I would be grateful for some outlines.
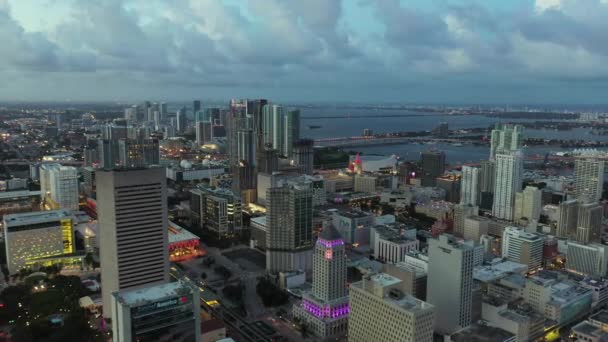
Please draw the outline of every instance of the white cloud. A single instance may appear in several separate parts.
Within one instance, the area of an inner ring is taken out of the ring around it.
[[[561,8],[562,4],[561,0],[536,0],[535,3],[535,10],[539,13],[541,13],[547,10],[558,10]]]

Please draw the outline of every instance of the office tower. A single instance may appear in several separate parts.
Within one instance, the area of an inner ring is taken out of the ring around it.
[[[193,113],[197,113],[198,112],[202,109],[201,105],[201,101],[199,100],[194,100],[193,103]]]
[[[314,248],[313,259],[312,291],[303,294],[301,303],[295,306],[293,310],[294,316],[306,324],[312,334],[319,339],[325,339],[331,337],[338,337],[347,334],[348,314],[349,310],[346,277],[347,279],[347,258],[345,250],[345,244],[337,230],[331,224],[321,232]]]
[[[497,154],[514,152],[520,149],[523,144],[523,126],[519,125],[501,124],[496,124],[495,129],[491,133],[491,147],[490,160],[494,160]]]
[[[78,173],[76,168],[69,166],[63,166],[59,164],[43,164],[40,168],[41,198],[47,207],[53,209],[64,209],[79,210],[79,188]]]
[[[461,177],[456,175],[445,175],[437,177],[435,181],[437,188],[444,189],[446,193],[445,200],[454,203],[458,203],[460,199]]]
[[[259,162],[258,167],[258,172],[261,173],[271,174],[279,170],[278,161],[278,155],[276,150],[271,147],[272,146],[267,145],[262,154],[261,153],[262,157]]]
[[[167,103],[161,102],[159,108],[160,115],[160,119],[164,121],[165,120],[167,119],[168,110]]]
[[[377,177],[364,175],[356,174],[354,178],[354,186],[353,188],[355,192],[370,193],[376,193],[376,187]]]
[[[99,139],[98,142],[97,148],[99,152],[99,167],[107,169],[112,168],[119,163],[118,146],[118,141],[116,141],[105,139]]]
[[[577,233],[577,241],[585,243],[594,242],[601,242],[603,212],[603,206],[598,203],[581,203],[578,208]]]
[[[228,237],[232,237],[242,229],[242,207],[240,198],[228,189],[218,188],[203,187],[190,190],[193,204],[190,208],[197,217],[198,222],[200,222],[200,227],[204,227],[215,234],[220,238]]]
[[[478,215],[479,211],[479,207],[467,204],[458,204],[454,206],[454,223],[453,230],[455,235],[462,237],[464,233],[465,220],[467,217],[474,216]]]
[[[445,154],[440,151],[426,151],[421,153],[422,175],[422,186],[436,186],[436,178],[442,175],[445,171]]]
[[[211,122],[207,121],[195,121],[196,144],[199,146],[212,142],[213,137],[212,134],[212,127]]]
[[[92,197],[94,198],[96,194],[96,190],[95,169],[92,167],[85,167],[82,169],[83,179],[83,190],[84,194],[88,197]]]
[[[568,243],[566,269],[579,273],[596,277],[604,278],[608,271],[608,246],[596,243],[586,244],[570,241]]]
[[[349,293],[349,304],[350,310],[348,326],[348,341],[353,342],[367,342],[371,341],[394,342],[433,342],[433,325],[438,308],[435,306],[405,294],[401,290],[401,280],[385,273],[370,275],[365,275],[363,280],[352,284]]]
[[[489,228],[490,219],[486,217],[480,216],[469,216],[464,219],[463,237],[465,240],[469,240],[479,242],[482,237],[483,236],[488,234]]]
[[[125,113],[124,117],[125,119],[128,123],[132,123],[137,122],[137,109],[134,105],[133,107],[127,108],[125,109]]]
[[[289,158],[293,157],[292,156],[293,148],[296,141],[300,139],[300,110],[289,110],[285,113],[284,122],[284,136],[283,151],[283,155]]]
[[[308,184],[290,184],[284,183],[276,187],[268,189],[266,197],[268,201],[267,212],[267,252],[266,265],[267,271],[275,273],[285,271],[305,270],[310,271],[310,260],[312,244],[312,219],[313,215],[312,192]]]
[[[534,271],[541,267],[543,255],[543,248],[544,240],[537,234],[525,232],[523,229],[516,227],[506,227],[503,233],[502,240],[502,257],[506,258],[510,261],[516,262],[527,265],[529,271]]]
[[[285,144],[284,135],[285,129],[284,120],[285,112],[283,107],[278,105],[272,105],[269,110],[270,110],[271,134],[271,141],[273,145],[273,148],[277,150],[280,154],[284,155],[284,142]],[[268,106],[264,107],[268,109]]]
[[[177,111],[176,116],[176,120],[177,132],[182,134],[185,130],[187,125],[186,110],[185,108],[181,108]]]
[[[237,132],[237,154],[239,161],[246,161],[248,164],[253,165],[255,164],[255,134],[253,130],[249,129],[242,129]]]
[[[71,212],[63,210],[54,210],[3,215],[3,227],[7,267],[10,274],[14,274],[26,267],[31,267],[37,264],[42,265],[60,263],[67,264],[72,263],[77,265],[81,262],[81,258],[70,255],[75,252],[74,240],[73,223]]]
[[[472,315],[473,271],[476,247],[471,243],[456,243],[450,234],[444,234],[435,239],[430,239],[428,255],[429,260],[427,290],[427,301],[436,308],[435,321],[435,332],[443,335],[449,334],[471,325]]]
[[[496,160],[496,176],[492,211],[492,215],[500,219],[513,220],[515,194],[521,190],[523,179],[523,155],[521,151],[509,153],[500,153],[495,156]]]
[[[111,304],[111,311],[114,318],[112,324],[113,340],[117,342],[145,341],[180,342],[196,342],[201,341],[201,325],[199,289],[192,283],[182,280],[175,282],[148,286],[138,289],[125,290],[112,293]]]
[[[558,220],[556,230],[556,236],[563,238],[573,237],[576,233],[578,218],[578,208],[579,204],[577,200],[569,200],[560,203],[558,207]]]
[[[529,222],[538,222],[540,218],[542,207],[542,191],[536,187],[531,186],[527,186],[524,190],[516,193],[514,205],[514,221],[520,221],[525,219]]]
[[[479,192],[480,188],[480,173],[481,169],[477,167],[463,166],[462,169],[462,175],[460,197],[460,204],[464,204],[473,205],[473,206],[478,205]]]
[[[301,173],[309,175],[313,174],[314,153],[313,150],[314,141],[309,139],[299,139],[294,145],[293,152],[295,165],[299,166]]]
[[[266,99],[258,99],[252,100],[246,99],[246,112],[248,116],[252,118],[252,126],[248,128],[250,128],[254,131],[255,135],[255,145],[256,151],[262,152],[265,144],[265,127],[263,111],[264,106],[266,106],[268,102]],[[260,157],[256,156],[256,161]]]
[[[575,176],[575,195],[578,200],[582,202],[597,202],[601,199],[602,195],[604,179],[604,161],[592,158],[580,158],[575,160],[575,168],[574,172]]]
[[[160,165],[160,147],[157,139],[147,139],[139,141],[130,139],[119,139],[118,144],[119,165],[130,168],[143,167],[153,165]]]
[[[496,165],[495,161],[481,161],[480,173],[479,196],[480,207],[485,210],[492,210],[494,187],[495,189],[496,169]]]
[[[169,282],[166,182],[164,168],[151,168],[149,169],[130,169],[98,170],[96,175],[97,187],[97,206],[99,229],[100,262],[102,270],[102,293],[105,317],[110,315],[112,292]]]

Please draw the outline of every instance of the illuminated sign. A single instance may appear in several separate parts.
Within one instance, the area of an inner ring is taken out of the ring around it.
[[[63,253],[65,254],[69,254],[74,252],[73,241],[73,237],[72,220],[70,219],[62,219],[61,221],[61,225],[63,244]]]
[[[332,251],[332,249],[327,249],[325,252],[325,258],[329,260],[331,260],[333,256]]]

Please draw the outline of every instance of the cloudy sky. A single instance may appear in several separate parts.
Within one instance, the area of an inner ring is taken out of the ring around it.
[[[146,99],[170,100],[219,99],[234,97],[267,97],[275,100],[319,102],[484,103],[605,103],[608,85],[608,0],[246,0],[0,0],[0,100],[105,100],[132,101]]]

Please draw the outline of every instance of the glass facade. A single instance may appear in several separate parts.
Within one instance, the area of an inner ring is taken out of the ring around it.
[[[193,310],[192,296],[180,296],[167,299],[157,302],[137,307],[131,309],[131,322],[132,340],[140,342],[155,341],[164,341],[193,342],[196,340],[195,331],[196,318]]]

